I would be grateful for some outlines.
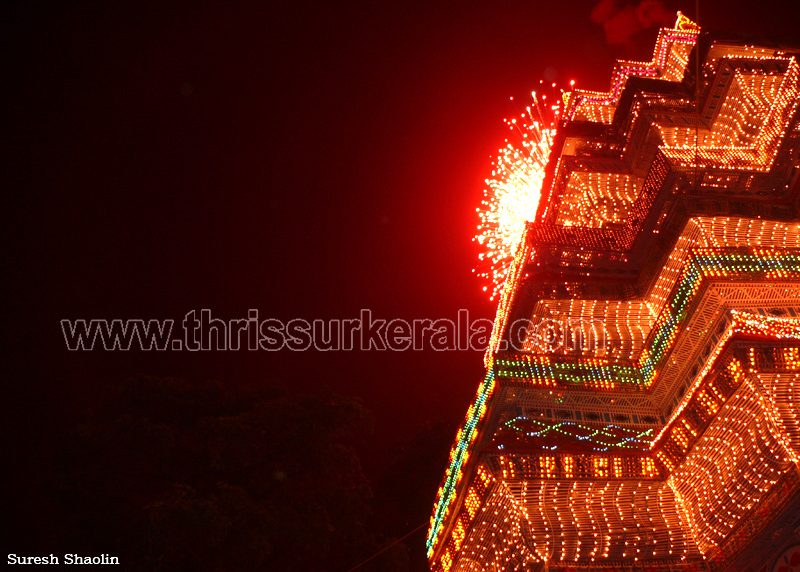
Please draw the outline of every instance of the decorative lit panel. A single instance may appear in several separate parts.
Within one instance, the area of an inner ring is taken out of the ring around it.
[[[698,378],[732,333],[730,329],[731,324],[730,309],[743,310],[765,315],[800,315],[800,283],[762,282],[747,282],[733,283],[724,282],[709,285],[699,303],[695,306],[684,332],[677,340],[660,373],[658,382],[653,391],[654,401],[668,416],[684,395],[684,390]]]
[[[523,527],[527,525],[527,520],[517,500],[510,494],[506,485],[502,483],[495,487],[474,521],[459,551],[445,550],[445,554],[449,554],[450,565],[446,567],[445,556],[439,560],[439,568],[432,566],[432,572],[465,572],[478,569],[475,564],[480,563],[484,570],[504,570],[517,569],[524,564],[540,562],[545,555],[530,551],[523,536]]]
[[[758,391],[757,382],[749,378],[744,380],[736,394],[723,405],[712,423],[699,438],[684,461],[672,474],[668,480],[683,508],[685,517],[701,551],[706,552],[719,545],[749,511],[792,465],[789,453],[783,443],[778,429],[768,414],[770,407],[765,397]]]
[[[628,217],[630,208],[642,187],[642,179],[626,174],[573,171],[570,175],[561,201],[556,224],[564,226],[576,226],[594,228],[601,228],[610,224],[617,224],[625,221]]]
[[[663,482],[641,481],[564,481],[534,480],[511,483],[507,485],[528,518],[529,527],[526,531],[528,545],[535,548],[536,553],[546,554],[551,566],[566,562],[611,566],[620,561],[659,559],[676,561],[699,554],[677,506],[673,493]]]
[[[611,124],[616,111],[616,107],[613,102],[604,100],[594,101],[587,98],[580,106],[573,117],[573,121],[586,121],[605,124]]]
[[[708,246],[705,239],[703,219],[693,218],[688,221],[683,231],[678,237],[674,246],[664,262],[652,286],[644,297],[645,302],[650,306],[652,315],[656,315],[661,312],[674,286],[677,282],[681,272],[693,248],[699,246]]]
[[[700,246],[709,247],[729,247],[747,244],[753,246],[781,248],[800,248],[800,224],[756,219],[750,219],[731,217],[710,217],[696,219],[698,225],[702,228],[704,241]]]
[[[692,399],[697,388],[709,381],[705,378],[730,339],[736,334],[744,334],[778,340],[799,340],[800,309],[794,309],[790,306],[787,312],[791,316],[786,318],[767,315],[763,308],[758,308],[758,313],[754,313],[737,310],[729,310],[730,317],[719,323],[719,327],[711,328],[705,332],[701,331],[708,343],[691,346],[692,331],[682,339],[670,356],[652,392],[656,404],[665,409],[663,413],[667,416],[672,415],[670,423]],[[742,289],[749,289],[751,294],[768,293],[780,297],[781,290],[791,292],[796,303],[798,294],[797,283],[793,289],[783,288],[778,284],[771,287],[754,288],[742,284]],[[764,363],[750,366],[760,371],[765,371]],[[787,351],[782,348],[775,348],[776,355],[783,355]],[[779,308],[770,308],[771,313],[784,312]],[[786,299],[780,299],[778,305],[786,304]],[[712,306],[706,309],[717,312]],[[739,307],[746,307],[743,302]],[[762,352],[756,352],[757,357]],[[791,303],[792,298],[787,297]]]
[[[676,283],[693,248],[733,248],[743,246],[755,246],[785,249],[800,249],[800,224],[765,220],[734,217],[696,217],[689,220],[665,262],[652,286],[644,298],[651,308],[654,315],[660,312]]]
[[[694,42],[673,42],[667,55],[661,79],[673,82],[680,82],[683,78],[689,59],[692,50],[694,46]]]
[[[592,358],[582,360],[558,361],[548,356],[540,356],[525,354],[518,354],[508,358],[498,357],[495,361],[498,379],[506,383],[520,383],[537,387],[589,389],[598,391],[629,390],[645,387],[640,373],[635,365],[611,363],[604,359]]]
[[[521,347],[521,351],[536,354],[558,356],[588,356],[624,360],[638,360],[659,315],[664,312],[693,254],[698,248],[711,249],[729,249],[744,246],[789,249],[800,249],[800,224],[766,220],[731,217],[697,217],[689,220],[644,297],[639,300],[590,300],[570,299],[537,301],[527,325]],[[773,288],[769,293],[750,289],[741,284],[726,286],[718,285],[708,296],[719,294],[727,307],[742,308],[764,305],[796,304],[797,294],[795,285],[785,285],[783,290],[775,289],[775,283],[764,283],[762,287]],[[694,329],[693,344],[699,343],[696,333],[708,327],[709,323],[703,323],[701,330]],[[711,271],[706,278],[723,277],[715,271]],[[712,306],[716,299],[708,298],[705,305]],[[684,354],[694,345],[685,346]],[[763,288],[752,283],[753,288]],[[721,308],[717,316],[727,308]],[[726,274],[735,279],[735,274]]]
[[[785,49],[773,48],[751,44],[745,44],[720,40],[713,42],[710,46],[704,62],[704,73],[708,75],[712,74],[717,68],[720,62],[726,60],[734,61],[745,60],[756,61],[760,67],[767,69],[776,61],[787,57],[787,53]]]
[[[528,453],[495,454],[490,456],[490,465],[500,479],[506,482],[536,479],[574,479],[583,480],[606,479],[646,479],[661,480],[661,472],[656,461],[647,454],[636,455],[633,445],[626,451],[614,451],[623,454],[595,455],[560,453],[561,447],[553,450],[547,448],[539,449],[531,448]],[[568,452],[574,447],[564,447]]]
[[[648,451],[650,443],[655,435],[654,429],[627,425],[620,423],[603,423],[585,421],[542,419],[520,416],[505,422],[495,435],[494,443],[499,449],[528,450],[542,450],[571,453],[610,453],[623,455],[636,452],[643,453]],[[537,468],[519,469],[526,474],[536,474]],[[630,474],[635,474],[639,469],[632,466]]]
[[[655,317],[652,313],[652,306],[642,301],[571,300],[542,300],[537,303],[522,346],[523,352],[574,356],[587,355],[617,359],[632,359],[638,356],[649,333]]]
[[[708,285],[718,282],[750,280],[760,282],[772,280],[788,283],[800,283],[800,254],[795,250],[786,250],[751,248],[733,249],[694,249],[668,303],[655,321],[646,345],[637,361],[620,363],[601,358],[566,358],[554,355],[514,354],[508,357],[498,356],[496,363],[496,375],[505,382],[530,384],[541,387],[610,390],[649,388],[654,384],[664,360],[682,337],[686,323],[692,315],[690,311],[702,301]]]
[[[779,532],[782,527],[785,531],[792,528],[791,523],[796,521],[796,514],[800,513],[800,475],[796,466],[792,466],[765,494],[757,505],[745,514],[738,525],[728,536],[722,544],[704,555],[706,561],[717,564],[711,570],[726,570],[730,572],[741,570],[756,570],[764,572],[769,569],[763,566],[764,562],[772,559],[781,545]],[[792,572],[782,566],[785,562],[777,562],[771,572]]]
[[[800,368],[800,348],[784,348],[783,353],[787,354],[784,359],[788,362],[787,366],[797,371],[789,373],[758,373],[757,377],[759,384],[765,391],[771,407],[772,417],[779,427],[781,436],[795,463],[800,462],[800,373],[796,373]]]
[[[732,356],[733,351],[729,350],[726,354],[718,357],[716,366],[719,370],[716,375],[703,378],[691,387],[684,400],[673,415],[651,443],[651,450],[662,467],[671,472],[685,460],[686,456],[713,420],[720,408],[740,386],[746,375],[745,370],[740,360]]]
[[[722,169],[768,170],[772,165],[781,142],[798,103],[800,68],[794,57],[781,60],[783,73],[759,73],[746,70],[736,70],[720,105],[709,126],[697,125],[678,126],[673,124],[656,124],[662,139],[661,150],[668,159],[683,167],[701,166]]]
[[[501,398],[494,403],[497,414],[497,427],[502,426],[514,419],[523,418],[544,421],[571,421],[583,423],[617,424],[640,432],[650,429],[658,431],[663,423],[649,394],[640,392],[618,392],[600,393],[592,391],[554,391],[502,384],[500,388]]]

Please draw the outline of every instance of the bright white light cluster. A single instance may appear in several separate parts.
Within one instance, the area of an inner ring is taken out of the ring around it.
[[[481,207],[476,209],[481,219],[475,239],[485,249],[478,255],[483,267],[479,272],[480,277],[486,279],[489,284],[483,287],[484,291],[490,291],[491,300],[502,290],[510,265],[522,237],[526,222],[534,222],[539,203],[546,166],[555,131],[553,122],[545,120],[549,113],[558,116],[558,109],[546,108],[546,96],[537,99],[537,93],[533,92],[534,105],[526,107],[526,112],[515,118],[504,121],[515,134],[514,141],[506,140],[506,146],[502,148],[493,164],[492,177],[486,180],[487,185]]]

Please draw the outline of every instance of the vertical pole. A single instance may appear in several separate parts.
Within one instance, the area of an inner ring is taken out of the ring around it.
[[[700,184],[699,179],[700,175],[699,170],[699,134],[700,112],[700,88],[701,78],[700,49],[700,41],[701,31],[698,31],[696,46],[696,107],[695,142],[695,156],[694,160],[695,166],[695,193],[699,188]],[[695,23],[700,27],[700,0],[695,0]]]

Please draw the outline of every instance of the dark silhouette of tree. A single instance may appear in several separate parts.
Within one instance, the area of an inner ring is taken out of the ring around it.
[[[57,456],[47,489],[53,491],[52,540],[66,552],[93,555],[104,553],[118,555],[126,570],[215,571],[233,570],[320,571],[345,572],[394,540],[375,527],[370,505],[372,494],[354,447],[360,435],[371,430],[372,417],[358,400],[339,396],[329,391],[309,396],[293,396],[275,388],[237,395],[214,383],[191,384],[184,381],[139,376],[112,387],[107,406],[71,430]],[[363,571],[407,572],[408,559],[404,545],[399,545],[362,567]]]

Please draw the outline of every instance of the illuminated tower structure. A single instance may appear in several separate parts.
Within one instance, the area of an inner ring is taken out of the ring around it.
[[[652,62],[617,62],[608,94],[576,90],[565,94],[534,223],[528,223],[502,292],[486,362],[486,374],[455,441],[428,532],[428,556],[433,572],[492,572],[516,570],[777,570],[776,557],[800,541],[800,192],[799,48],[709,34],[680,14],[674,28],[660,30]]]

